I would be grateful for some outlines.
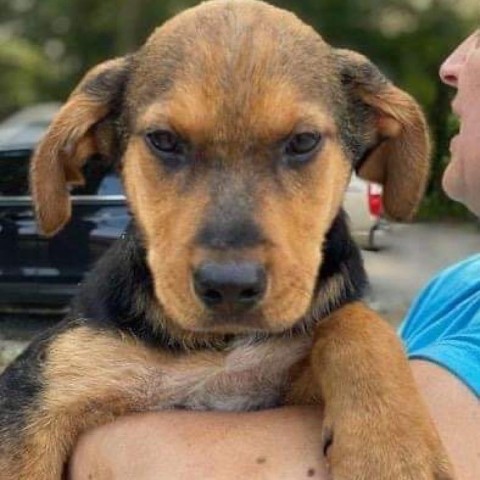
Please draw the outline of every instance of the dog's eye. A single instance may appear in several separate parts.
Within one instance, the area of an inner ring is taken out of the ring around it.
[[[180,140],[177,135],[170,131],[166,130],[156,130],[146,134],[147,141],[151,147],[159,153],[170,154],[182,153],[181,144]]]
[[[304,157],[308,154],[312,152],[317,147],[320,142],[322,137],[319,133],[315,132],[303,132],[294,135],[290,138],[286,146],[285,153],[290,157]]]

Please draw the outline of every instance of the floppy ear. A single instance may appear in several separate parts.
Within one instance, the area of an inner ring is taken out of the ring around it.
[[[419,106],[413,98],[389,82],[377,68],[366,58],[358,53],[346,50],[336,50],[343,82],[356,102],[360,101],[370,109],[373,121],[373,140],[364,155],[355,166],[358,175],[363,178],[383,185],[383,203],[386,214],[394,220],[408,220],[413,216],[421,200],[428,180],[430,155],[431,151],[428,130],[425,118]]]
[[[102,63],[89,71],[72,93],[55,118],[37,149],[32,159],[30,175],[30,185],[40,230],[47,235],[53,235],[67,223],[71,215],[71,204],[69,194],[69,187],[84,184],[82,169],[87,159],[95,153],[108,154],[105,136],[107,131],[99,132],[101,122],[111,114],[120,96],[127,77],[129,61],[129,57],[123,57]]]

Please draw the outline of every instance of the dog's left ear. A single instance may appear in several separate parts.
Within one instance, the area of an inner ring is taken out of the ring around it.
[[[334,50],[342,78],[342,82],[353,102],[360,102],[369,107],[373,113],[374,141],[355,167],[358,175],[363,178],[383,185],[383,203],[386,214],[392,219],[401,221],[410,219],[414,214],[421,200],[428,180],[430,153],[430,144],[428,130],[425,118],[418,104],[410,95],[396,87],[365,57],[355,52],[347,50]]]
[[[67,223],[71,215],[71,204],[69,194],[69,187],[84,184],[82,169],[88,158],[95,154],[107,156],[111,155],[113,140],[113,125],[109,120],[118,103],[127,78],[131,58],[127,56],[103,62],[90,70],[77,86],[54,119],[32,158],[30,173],[30,186],[40,229],[45,235],[53,235]]]

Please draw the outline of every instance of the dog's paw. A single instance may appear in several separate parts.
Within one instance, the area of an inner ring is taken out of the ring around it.
[[[328,467],[332,480],[454,480],[455,478],[451,464],[434,429],[416,428],[413,424],[411,430],[407,432],[397,428],[402,421],[395,423],[395,418],[390,425],[381,424],[377,421],[367,422],[350,421],[346,418],[332,428],[326,427],[324,450]]]

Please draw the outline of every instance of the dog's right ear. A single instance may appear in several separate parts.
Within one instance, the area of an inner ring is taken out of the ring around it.
[[[96,153],[106,153],[94,128],[111,113],[120,97],[128,76],[130,61],[130,57],[123,57],[101,63],[88,72],[72,93],[55,118],[37,149],[32,159],[30,175],[30,185],[39,228],[46,235],[53,235],[67,223],[71,215],[71,204],[69,194],[69,187],[84,184],[82,168],[89,157]]]

